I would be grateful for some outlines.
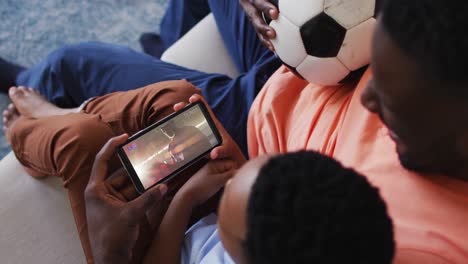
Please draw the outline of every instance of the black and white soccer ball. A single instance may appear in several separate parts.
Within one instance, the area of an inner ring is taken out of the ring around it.
[[[267,23],[276,30],[277,36],[271,41],[275,48],[276,54],[282,61],[286,65],[301,77],[312,83],[322,85],[336,85],[341,83],[354,72],[369,64],[371,51],[371,39],[376,23],[376,14],[380,0],[273,0],[272,2],[277,5],[280,13],[278,19],[273,21],[264,17]]]

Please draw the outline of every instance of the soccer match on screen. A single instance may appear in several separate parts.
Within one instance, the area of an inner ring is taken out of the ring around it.
[[[218,143],[208,123],[199,107],[196,106],[155,128],[150,132],[140,137],[124,146],[124,150],[133,166],[145,189],[150,187],[199,156]]]

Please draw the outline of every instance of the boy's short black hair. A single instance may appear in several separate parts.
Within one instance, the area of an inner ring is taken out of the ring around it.
[[[395,249],[392,223],[388,215],[386,206],[377,189],[371,186],[366,178],[349,169],[345,169],[337,161],[314,152],[299,152],[274,157],[261,169],[252,189],[247,211],[247,235],[244,245],[249,262],[253,264],[318,263],[324,264],[333,263],[355,263],[384,264],[391,263]]]
[[[452,83],[458,90],[446,91],[453,96],[457,96],[461,93],[468,96],[468,89],[458,84],[468,84],[468,36],[467,32],[468,24],[466,17],[468,13],[468,0],[447,0],[443,1],[425,0],[386,0],[383,6],[383,25],[387,32],[406,55],[414,59],[423,70],[421,73],[429,79],[443,84]]]

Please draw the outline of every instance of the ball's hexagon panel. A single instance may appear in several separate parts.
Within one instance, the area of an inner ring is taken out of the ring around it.
[[[374,16],[375,12],[375,0],[325,0],[325,13],[331,17],[341,25],[348,30],[356,26]]]
[[[298,27],[293,24],[286,18],[280,14],[277,20],[273,20],[269,25],[276,31],[277,35],[275,39],[271,39],[272,44],[274,45],[277,56],[283,61],[290,66],[295,67],[301,63],[307,55],[305,48],[303,44],[300,32]]]
[[[314,17],[319,14],[323,12],[324,8],[324,0],[279,0],[279,10],[281,14],[294,24],[299,27],[301,26]]]
[[[336,85],[340,83],[350,72],[337,58],[318,58],[310,56],[307,56],[305,60],[296,68],[297,72],[308,81],[315,84],[322,85]]]
[[[374,30],[376,24],[376,18],[371,18],[348,31],[347,32],[341,48],[337,57],[346,67],[352,71],[356,70],[370,63],[371,49],[371,43]]]
[[[300,29],[300,31],[307,54],[315,57],[324,58],[337,56],[346,34],[346,29],[339,24],[325,13],[321,13],[305,23]]]
[[[286,64],[286,63],[283,62],[283,66],[284,64],[288,69],[289,70],[293,73],[300,78],[305,80],[305,78],[299,74],[299,73],[296,69],[296,68]]]

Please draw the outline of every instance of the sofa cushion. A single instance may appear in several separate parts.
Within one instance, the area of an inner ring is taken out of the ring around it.
[[[23,170],[12,152],[0,161],[0,221],[1,225],[0,232],[0,255],[3,263],[86,263],[80,243],[66,192],[58,178],[49,177],[43,180],[38,180],[31,177]]]
[[[225,46],[217,27],[213,14],[210,14],[201,21],[175,43],[162,55],[161,59],[164,61],[173,63],[188,68],[210,73],[219,73],[234,78],[238,76],[239,72],[235,66]]]

